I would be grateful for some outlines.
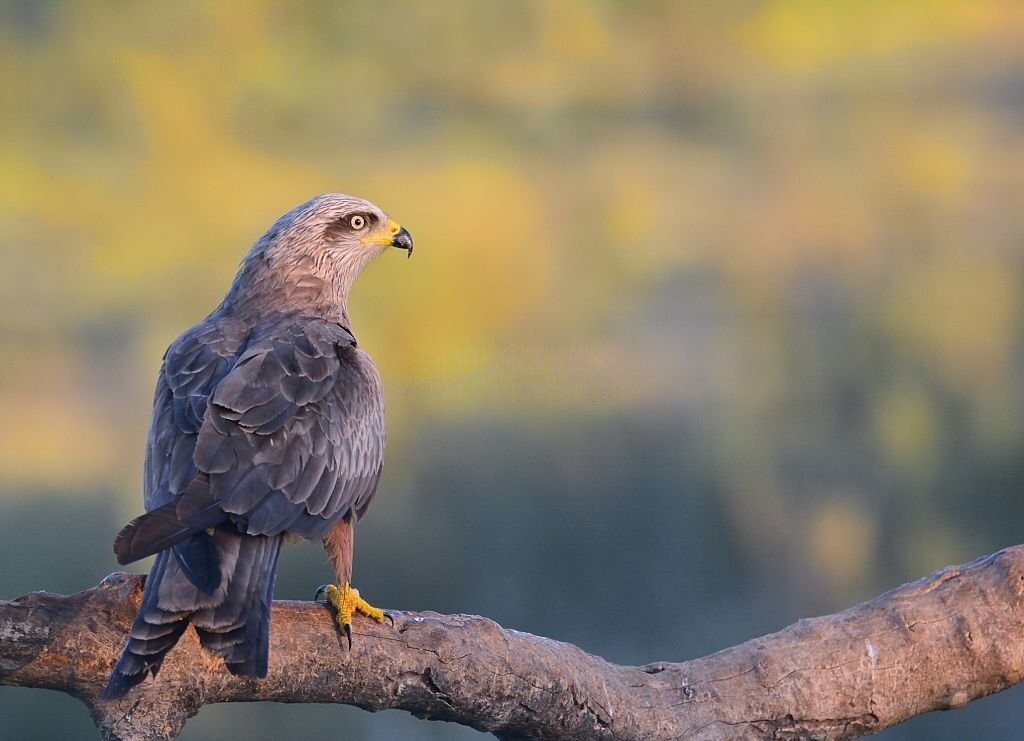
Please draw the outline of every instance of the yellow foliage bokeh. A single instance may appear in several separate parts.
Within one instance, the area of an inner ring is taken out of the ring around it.
[[[447,5],[423,2],[371,5],[240,3],[10,5],[0,36],[4,146],[0,150],[0,407],[13,418],[51,419],[6,430],[0,445],[0,481],[13,488],[116,480],[133,500],[152,380],[163,346],[217,303],[244,251],[279,214],[320,191],[341,190],[374,199],[416,235],[415,259],[381,258],[357,285],[353,305],[357,333],[383,368],[396,444],[417,418],[660,409],[707,403],[724,448],[770,462],[775,443],[746,429],[775,428],[828,376],[859,362],[848,343],[827,338],[844,327],[884,349],[864,382],[869,435],[897,469],[925,476],[937,465],[943,419],[936,393],[963,398],[984,444],[1006,451],[1021,431],[1003,412],[1018,397],[1022,307],[1020,194],[1024,191],[1024,145],[999,91],[1022,54],[1020,3],[987,1],[714,4],[583,2]],[[734,502],[743,501],[753,468],[722,466]],[[763,484],[761,509],[786,517],[782,481]],[[819,552],[845,514],[818,513],[813,538]],[[844,317],[817,338],[820,304]]]

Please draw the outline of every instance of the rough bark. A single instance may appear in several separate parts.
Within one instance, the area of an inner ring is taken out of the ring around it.
[[[419,717],[454,721],[507,738],[561,739],[774,738],[846,739],[866,735],[931,710],[953,708],[1011,686],[1024,678],[1024,546],[1016,546],[963,566],[950,567],[835,615],[802,620],[779,632],[692,661],[631,667],[611,664],[568,644],[503,628],[481,616],[401,613],[394,628],[356,620],[353,650],[344,648],[325,605],[283,601],[274,603],[270,677],[261,681],[234,678],[201,650],[191,630],[169,656],[160,674],[115,703],[98,702],[97,696],[120,649],[141,594],[140,577],[114,573],[95,588],[67,597],[38,592],[0,604],[0,683],[63,690],[86,703],[106,740],[171,739],[204,704],[240,701],[347,703],[371,710],[399,707]]]

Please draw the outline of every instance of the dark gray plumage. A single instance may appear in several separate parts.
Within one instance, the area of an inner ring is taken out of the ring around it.
[[[381,384],[372,360],[358,347],[348,319],[347,296],[355,277],[370,259],[391,245],[412,251],[410,235],[367,201],[333,193],[310,200],[279,219],[248,253],[224,301],[204,320],[180,336],[167,350],[157,383],[144,475],[144,502],[147,513],[126,526],[114,543],[121,564],[157,554],[130,637],[103,694],[115,699],[158,670],[163,658],[191,622],[204,648],[222,657],[231,673],[261,677],[267,674],[270,613],[276,564],[285,534],[324,539],[336,525],[349,526],[364,514],[374,494],[381,471],[385,439]],[[351,535],[346,535],[348,567],[350,573]]]

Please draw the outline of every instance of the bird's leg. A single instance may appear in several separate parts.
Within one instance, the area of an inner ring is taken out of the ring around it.
[[[384,611],[375,607],[360,597],[358,590],[347,583],[338,586],[331,584],[320,586],[314,599],[318,599],[322,594],[328,603],[334,607],[336,611],[335,619],[341,631],[346,638],[350,649],[352,644],[351,633],[351,622],[355,613],[360,613],[380,623],[387,619],[394,625],[394,618]]]
[[[334,567],[338,585],[330,584],[322,586],[316,592],[315,601],[322,594],[336,610],[336,620],[351,649],[351,622],[354,613],[361,613],[380,623],[386,618],[394,624],[393,616],[373,606],[360,597],[359,592],[350,585],[352,570],[352,556],[354,540],[353,520],[347,518],[340,521],[328,532],[323,541],[325,549]]]

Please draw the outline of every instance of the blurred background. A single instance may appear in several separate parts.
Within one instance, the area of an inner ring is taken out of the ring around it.
[[[815,614],[834,611],[935,570],[1024,540],[1024,5],[1015,1],[657,2],[110,3],[2,0],[0,9],[0,500],[0,599],[39,589],[68,593],[89,587],[117,568],[109,545],[120,526],[140,511],[142,456],[155,376],[165,346],[219,302],[244,251],[280,214],[318,192],[337,190],[373,199],[415,234],[415,259],[385,253],[358,282],[352,311],[356,334],[382,370],[391,438],[381,490],[358,534],[355,582],[377,604],[393,608],[475,613],[630,664],[701,656]],[[482,739],[464,728],[340,706],[208,706],[182,737]],[[1024,694],[1016,690],[882,733],[884,740],[1020,737]],[[61,694],[3,687],[0,708],[6,738],[89,738],[95,735],[84,706]],[[290,546],[281,562],[276,596],[306,600],[331,573],[319,545]],[[620,614],[623,590],[644,614]]]

